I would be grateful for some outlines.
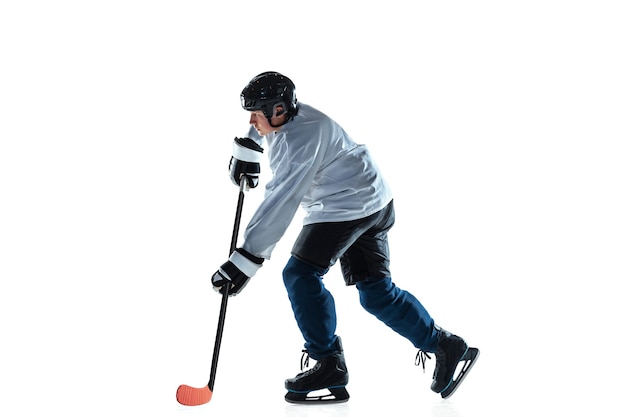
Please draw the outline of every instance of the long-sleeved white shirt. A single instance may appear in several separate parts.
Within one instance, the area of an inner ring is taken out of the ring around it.
[[[248,136],[266,147],[273,176],[266,186],[264,198],[251,219],[244,233],[243,248],[256,256],[269,259],[275,246],[285,233],[300,205],[306,212],[304,224],[347,221],[354,220],[368,216],[384,208],[392,199],[391,192],[365,145],[356,144],[337,123],[323,113],[308,105],[300,103],[298,114],[278,131],[261,138],[252,126]]]

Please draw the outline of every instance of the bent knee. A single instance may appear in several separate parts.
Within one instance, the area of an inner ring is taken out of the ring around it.
[[[362,307],[369,311],[382,303],[387,302],[389,297],[392,296],[391,291],[393,290],[394,286],[390,278],[383,278],[374,280],[360,281],[356,283],[356,286],[359,291],[359,299]]]
[[[292,255],[283,269],[282,273],[284,281],[286,281],[306,276],[312,276],[321,277],[325,274],[326,270],[322,268],[312,265],[306,262],[302,261]]]

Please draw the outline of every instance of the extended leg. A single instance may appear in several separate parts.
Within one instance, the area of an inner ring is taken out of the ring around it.
[[[468,346],[463,339],[440,328],[417,299],[409,293],[398,288],[388,278],[383,280],[358,282],[357,287],[360,292],[360,300],[363,307],[390,327],[395,331],[409,340],[419,349],[425,352],[435,352],[436,364],[431,389],[446,399],[454,393],[473,365],[479,354],[479,350]]]
[[[409,340],[417,348],[429,352],[435,352],[437,345],[438,331],[433,320],[425,308],[411,293],[397,288],[390,278],[377,280],[357,282],[361,304],[365,310],[369,312],[395,331]]]

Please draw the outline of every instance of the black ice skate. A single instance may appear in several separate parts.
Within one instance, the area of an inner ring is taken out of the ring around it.
[[[435,393],[440,393],[443,398],[449,398],[456,390],[474,364],[479,355],[479,350],[476,348],[469,347],[463,339],[442,329],[437,349],[435,353],[436,359],[436,363],[431,388]],[[457,367],[463,361],[461,369],[457,373]]]
[[[285,387],[288,391],[284,398],[287,402],[299,404],[318,404],[326,402],[339,403],[348,401],[349,395],[345,387],[349,381],[349,376],[344,357],[340,338],[337,342],[338,352],[328,357],[320,359],[311,369],[300,373],[295,377],[285,380]],[[305,350],[303,357],[306,358],[301,365],[302,370],[308,362],[308,354]],[[327,390],[331,393],[315,395],[314,391],[320,391]]]

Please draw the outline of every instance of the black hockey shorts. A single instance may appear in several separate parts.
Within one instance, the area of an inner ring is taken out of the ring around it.
[[[330,268],[339,259],[342,271],[346,285],[353,285],[359,281],[380,279],[390,277],[389,265],[390,259],[387,233],[393,225],[395,220],[395,215],[392,201],[383,209],[367,217],[357,220],[342,222],[330,222],[305,225],[297,238],[292,250],[292,255],[302,261],[326,269]]]

